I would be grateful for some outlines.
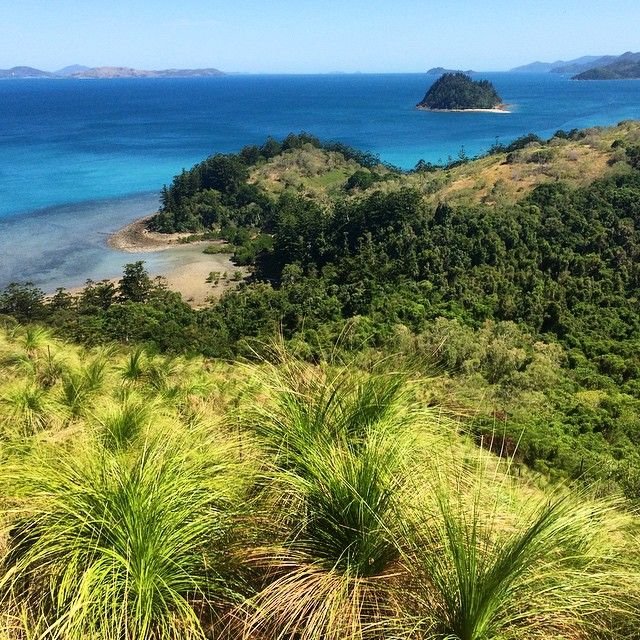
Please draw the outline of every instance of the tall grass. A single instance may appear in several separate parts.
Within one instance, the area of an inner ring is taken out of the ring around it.
[[[55,405],[46,390],[30,382],[18,381],[5,388],[0,394],[0,426],[5,433],[18,437],[28,438],[45,429],[55,423],[58,417],[58,412]]]
[[[58,356],[61,346],[47,329],[36,326],[30,326],[23,328],[18,326],[13,330],[12,349],[6,353],[0,355],[0,365],[5,369],[32,375],[40,385],[46,388],[51,387],[59,378],[62,373],[63,363]]]
[[[100,391],[105,381],[108,362],[107,358],[102,356],[96,356],[84,366],[79,368],[69,368],[61,377],[61,403],[67,410],[71,418],[77,418],[86,414],[94,398]]]
[[[233,508],[238,502],[231,497],[240,484],[233,479],[233,459],[224,445],[207,442],[199,451],[196,435],[190,443],[164,432],[148,435],[126,455],[111,452],[92,440],[64,451],[39,448],[32,456],[2,469],[2,489],[11,499],[12,508],[4,515],[12,522],[0,588],[3,606],[18,616],[26,605],[31,623],[45,621],[50,637],[68,639],[93,638],[204,638],[202,610],[209,621],[235,599],[233,574],[226,571],[230,561],[224,554],[231,530]]]
[[[248,420],[266,450],[272,455],[275,465],[284,469],[294,469],[303,475],[308,453],[320,449],[328,443],[340,443],[348,448],[357,448],[364,443],[372,431],[406,433],[420,416],[423,420],[426,413],[418,414],[410,398],[412,389],[407,376],[398,372],[386,372],[367,374],[343,368],[318,368],[279,353],[275,364],[265,364],[251,371],[264,395],[249,413]]]
[[[271,491],[286,493],[288,500],[279,502],[287,511],[272,519],[282,518],[271,531],[271,538],[264,547],[250,555],[263,572],[265,584],[252,602],[246,629],[271,637],[310,638],[365,638],[388,634],[395,628],[400,610],[396,582],[406,576],[399,561],[402,554],[402,514],[398,499],[403,484],[397,451],[387,442],[369,442],[357,451],[339,446],[316,452],[313,461],[309,459],[304,478],[288,471],[274,478]],[[267,498],[266,505],[274,504]]]
[[[488,478],[481,467],[475,479],[478,484],[463,491],[449,478],[437,478],[431,486],[436,506],[420,523],[420,542],[411,561],[415,578],[411,586],[422,636],[428,638],[449,638],[453,640],[489,640],[495,638],[582,638],[607,637],[616,620],[640,622],[640,574],[637,567],[625,566],[624,559],[631,519],[616,501],[593,500],[586,493],[558,491],[546,496],[526,493],[509,485],[509,478],[495,473]]]
[[[134,383],[143,379],[147,371],[147,364],[148,356],[145,348],[141,346],[135,348],[130,352],[121,368],[121,374],[123,382],[128,383]]]
[[[158,419],[160,412],[160,408],[157,402],[134,394],[129,392],[120,403],[104,408],[96,415],[97,435],[105,448],[111,451],[125,450],[131,446],[147,432],[149,427],[153,421]]]
[[[407,376],[391,373],[367,375],[341,369],[322,369],[285,359],[276,365],[263,365],[259,372],[264,396],[251,414],[250,424],[270,457],[261,497],[266,520],[270,523],[264,545],[249,555],[262,572],[263,586],[245,609],[247,636],[341,640],[348,638],[375,638],[397,633],[402,607],[398,584],[407,577],[401,561],[405,544],[402,499],[408,471],[408,454],[414,438],[413,430],[422,415],[412,409]]]
[[[424,382],[385,366],[311,366],[276,350],[270,363],[246,366],[162,358],[138,350],[132,354],[83,353],[59,346],[51,354],[64,365],[61,378],[54,370],[50,388],[26,367],[13,367],[0,387],[2,419],[0,477],[0,637],[12,640],[137,640],[227,638],[254,640],[486,640],[637,638],[640,625],[640,541],[630,533],[634,519],[619,502],[595,500],[573,488],[543,491],[511,476],[509,466],[459,436],[459,429],[422,403]],[[66,407],[68,429],[51,430],[62,404]],[[35,357],[40,367],[49,353],[40,346]],[[3,354],[15,351],[11,342],[1,345]]]
[[[22,346],[27,354],[32,358],[36,358],[45,351],[47,347],[55,342],[54,338],[49,329],[36,325],[29,325],[20,329],[16,335],[18,344]]]

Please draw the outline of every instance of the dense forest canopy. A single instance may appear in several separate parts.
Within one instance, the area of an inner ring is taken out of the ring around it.
[[[503,103],[492,83],[487,80],[474,81],[471,77],[461,72],[454,73],[445,73],[429,88],[421,102],[416,105],[420,108],[438,110],[492,109]]]
[[[237,154],[217,154],[174,177],[172,185],[162,188],[160,212],[151,221],[151,229],[167,233],[179,231],[199,231],[214,226],[237,225],[247,227],[251,225],[271,229],[274,222],[273,202],[257,185],[249,181],[249,169],[269,160],[305,146],[339,154],[343,159],[355,162],[359,168],[374,168],[380,164],[379,159],[371,154],[350,148],[340,143],[323,143],[309,133],[291,134],[281,141],[270,138],[261,146],[246,146]]]

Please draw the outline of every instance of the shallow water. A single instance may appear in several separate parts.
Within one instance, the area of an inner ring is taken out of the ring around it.
[[[32,281],[49,292],[59,286],[68,287],[80,285],[88,278],[96,280],[119,275],[124,264],[138,260],[145,260],[149,266],[156,268],[160,254],[127,253],[110,250],[106,244],[108,235],[125,225],[133,219],[152,212],[157,206],[157,193],[145,193],[136,196],[52,207],[29,214],[0,219],[0,286],[15,281]]]
[[[157,190],[180,170],[216,151],[234,151],[246,144],[263,142],[269,134],[280,138],[292,131],[308,131],[323,139],[338,140],[380,155],[381,159],[409,169],[420,159],[436,162],[457,156],[462,148],[470,156],[484,151],[497,140],[507,142],[530,131],[548,137],[558,129],[610,124],[629,118],[640,118],[640,81],[577,82],[552,74],[538,75],[498,73],[486,74],[512,109],[512,114],[460,113],[429,113],[413,108],[434,78],[423,75],[233,76],[203,79],[121,80],[8,80],[0,82],[0,287],[14,280],[32,280],[45,288],[76,285],[88,278],[112,277],[119,274],[123,263],[144,258],[150,267],[161,270],[170,254],[120,254],[106,248],[106,234],[157,208]]]

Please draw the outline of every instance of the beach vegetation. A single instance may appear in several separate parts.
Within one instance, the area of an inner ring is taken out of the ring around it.
[[[144,261],[135,261],[137,262],[125,264],[122,277],[118,283],[118,293],[120,300],[124,301],[139,302],[145,302],[151,292],[152,286],[152,282],[144,267]]]
[[[11,283],[0,292],[0,314],[4,314],[12,316],[16,319],[23,322],[37,321],[42,318],[44,307],[44,291],[28,282],[23,284],[15,283]]]

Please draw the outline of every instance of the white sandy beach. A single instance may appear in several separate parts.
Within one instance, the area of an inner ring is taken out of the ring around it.
[[[462,109],[434,109],[423,107],[418,106],[417,109],[420,110],[432,112],[447,113],[486,113],[507,114],[512,112],[507,108],[510,105],[501,105],[495,108],[487,109],[480,108]]]

